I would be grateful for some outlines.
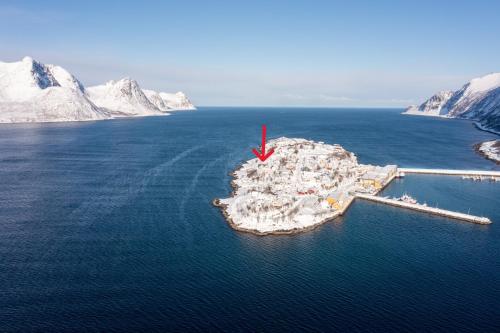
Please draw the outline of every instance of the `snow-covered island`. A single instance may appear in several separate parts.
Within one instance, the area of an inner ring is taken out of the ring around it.
[[[397,175],[397,165],[390,165],[383,167],[359,164],[355,155],[338,145],[333,145],[301,139],[282,138],[269,141],[268,146],[275,148],[275,153],[264,162],[255,158],[246,162],[233,173],[234,179],[232,180],[233,192],[230,198],[213,200],[214,205],[220,207],[226,219],[234,229],[260,234],[288,234],[308,230],[336,217],[343,214],[353,200],[356,193],[376,194]]]
[[[136,81],[128,78],[109,82],[103,85],[86,88],[76,77],[60,66],[43,64],[29,57],[25,57],[21,61],[9,63],[0,61],[0,123],[41,122],[84,121],[129,117],[159,115],[168,115],[170,111],[189,110],[196,109],[184,93],[180,92],[173,94],[142,89]]]

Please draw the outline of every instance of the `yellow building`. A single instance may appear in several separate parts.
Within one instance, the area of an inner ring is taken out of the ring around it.
[[[361,179],[361,183],[365,188],[368,187],[375,187],[376,189],[380,189],[382,188],[382,184],[378,180],[366,178],[367,179]]]
[[[341,209],[340,204],[335,199],[331,197],[327,197],[327,201],[330,205],[331,206],[337,210]]]

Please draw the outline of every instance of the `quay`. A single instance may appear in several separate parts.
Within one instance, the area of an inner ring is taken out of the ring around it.
[[[397,176],[402,177],[406,174],[428,174],[443,175],[466,176],[479,176],[496,177],[500,177],[500,171],[482,170],[465,170],[443,169],[433,169],[411,168],[397,168]]]
[[[355,193],[355,198],[357,198],[371,201],[390,205],[398,207],[405,208],[437,215],[461,220],[474,223],[481,224],[491,224],[492,222],[489,218],[485,217],[481,217],[468,214],[451,211],[419,204],[415,204],[397,200],[385,198],[377,196],[359,193]]]

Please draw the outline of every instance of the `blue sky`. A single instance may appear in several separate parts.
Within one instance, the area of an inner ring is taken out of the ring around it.
[[[41,62],[59,64],[73,73],[87,86],[127,76],[134,78],[145,88],[167,91],[183,90],[199,105],[226,105],[355,106],[398,107],[419,102],[437,90],[456,89],[471,78],[500,70],[500,1],[227,1],[0,1],[0,61],[15,61],[28,54]]]

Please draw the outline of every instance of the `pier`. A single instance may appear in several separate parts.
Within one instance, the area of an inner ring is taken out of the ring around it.
[[[442,175],[465,176],[477,176],[496,177],[500,177],[500,171],[482,170],[466,170],[444,169],[434,169],[412,168],[397,168],[397,174],[400,178],[406,174],[429,174]]]
[[[468,214],[451,211],[438,208],[431,207],[424,205],[405,202],[398,200],[390,199],[372,195],[358,193],[354,196],[357,198],[371,201],[390,205],[398,207],[410,209],[418,211],[446,217],[451,218],[457,219],[469,222],[480,224],[490,224],[492,223],[490,219],[486,217],[481,217]]]

